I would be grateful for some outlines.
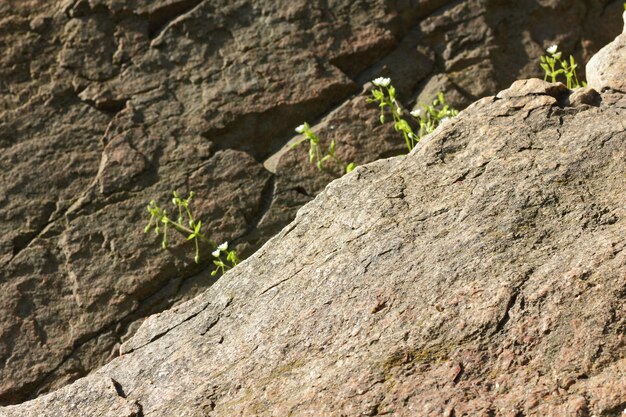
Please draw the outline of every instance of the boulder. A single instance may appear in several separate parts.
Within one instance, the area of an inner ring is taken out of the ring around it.
[[[571,100],[573,93],[559,84],[530,80],[517,82],[500,94],[479,100],[423,140],[409,155],[393,157],[362,166],[328,185],[324,191],[298,211],[296,219],[255,253],[196,298],[147,319],[130,339],[121,344],[121,355],[100,369],[66,387],[23,404],[0,409],[0,417],[42,416],[237,415],[442,415],[609,416],[622,414],[626,400],[624,344],[626,277],[626,136],[622,123],[626,113],[626,94],[611,89],[598,94],[599,101]]]
[[[626,93],[626,78],[622,75],[626,73],[626,25],[624,31],[615,41],[601,49],[589,62],[586,69],[588,80],[588,85],[598,91],[603,91],[607,89]],[[626,11],[624,11],[624,18],[626,22]]]

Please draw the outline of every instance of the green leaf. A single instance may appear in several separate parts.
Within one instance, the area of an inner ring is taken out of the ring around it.
[[[330,155],[334,155],[335,151],[335,141],[333,140],[331,140],[331,143],[329,149],[329,153]]]
[[[346,168],[346,173],[350,173],[351,172],[356,168],[356,164],[353,162],[352,162],[348,164]]]
[[[407,122],[403,119],[401,119],[396,122],[395,127],[397,130],[407,132],[411,131],[410,127]]]
[[[227,261],[231,262],[231,264],[236,265],[238,262],[238,258],[235,251],[229,251],[227,255]]]
[[[187,238],[187,240],[191,240],[195,238],[197,236],[195,235],[197,234],[194,233],[190,234]]]

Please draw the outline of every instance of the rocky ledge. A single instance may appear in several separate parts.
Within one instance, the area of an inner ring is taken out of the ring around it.
[[[553,42],[583,63],[621,32],[621,0],[526,0],[508,1],[480,0],[253,0],[0,0],[0,202],[0,405],[17,404],[63,386],[105,365],[120,353],[120,346],[129,340],[146,317],[192,299],[214,283],[207,265],[195,265],[193,243],[171,235],[169,251],[162,251],[157,238],[143,234],[148,201],[168,202],[173,192],[195,191],[194,212],[203,222],[207,234],[217,242],[229,241],[242,257],[248,256],[295,218],[297,209],[314,198],[339,172],[319,172],[307,162],[306,148],[281,152],[295,134],[293,129],[306,119],[324,140],[336,139],[339,157],[361,164],[407,151],[391,125],[380,125],[375,105],[367,103],[367,81],[380,76],[391,77],[404,107],[431,100],[439,89],[459,109],[510,86],[514,80],[542,76],[538,59]],[[573,104],[594,99],[579,93]]]
[[[122,345],[120,357],[73,384],[29,402],[0,409],[0,416],[207,416],[242,415],[599,416],[620,416],[626,406],[626,369],[624,331],[626,327],[626,96],[623,89],[626,33],[621,35],[587,67],[591,87],[573,92],[561,85],[535,80],[518,81],[496,96],[479,100],[424,140],[410,155],[367,164],[329,185],[323,193],[299,211],[296,219],[256,253],[195,299],[146,320],[133,338]]]

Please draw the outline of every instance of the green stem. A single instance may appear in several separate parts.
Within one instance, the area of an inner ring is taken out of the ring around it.
[[[168,218],[168,220],[180,233],[188,235],[194,233],[195,233],[195,231],[172,220]],[[217,246],[216,244],[207,238],[207,237],[200,233],[198,233],[195,235],[214,248]]]
[[[395,123],[399,122],[401,119],[396,110],[393,106],[392,109],[392,115]],[[411,149],[412,150],[411,144],[408,137],[407,133],[404,131],[402,131],[406,144],[410,153]]]
[[[342,170],[345,171],[347,166],[347,164],[345,163],[340,159],[334,156],[329,154],[332,160],[336,161],[334,162],[340,166],[341,166]]]

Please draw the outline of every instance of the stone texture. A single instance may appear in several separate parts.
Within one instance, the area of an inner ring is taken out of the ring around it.
[[[597,104],[576,103],[563,85],[530,80],[517,82],[504,92],[479,100],[425,139],[407,157],[394,157],[363,165],[330,185],[297,213],[296,219],[248,259],[194,299],[147,319],[131,338],[121,345],[121,355],[99,370],[59,390],[23,404],[0,409],[1,417],[110,415],[113,403],[121,415],[177,415],[194,416],[255,415],[544,416],[618,416],[626,405],[624,342],[626,275],[626,143],[626,98],[623,93],[605,92]],[[387,133],[379,130],[381,144]]]
[[[556,42],[583,62],[620,32],[619,2],[554,1],[536,2],[418,0],[410,1],[377,0],[317,2],[304,1],[184,0],[8,0],[0,2],[0,235],[0,404],[14,404],[70,382],[111,361],[146,316],[190,299],[212,284],[206,269],[192,263],[189,245],[175,240],[170,251],[162,252],[154,238],[141,233],[146,220],[145,205],[152,199],[167,203],[171,190],[194,190],[198,196],[194,208],[211,227],[210,236],[217,241],[228,240],[246,256],[293,219],[297,208],[314,197],[338,172],[319,173],[300,163],[304,150],[287,154],[281,148],[293,138],[293,128],[306,119],[328,140],[335,137],[342,156],[362,163],[403,152],[404,146],[389,128],[378,125],[376,110],[366,105],[367,81],[378,75],[392,76],[407,109],[442,88],[455,106],[464,107],[476,99],[508,86],[515,79],[541,75],[536,60],[546,46]],[[621,95],[604,94],[605,105],[620,106]],[[535,100],[550,100],[539,93]]]
[[[626,26],[625,24],[624,31],[616,40],[600,50],[589,62],[586,69],[588,78],[588,85],[598,91],[603,91],[607,89],[618,91],[624,93],[626,92],[626,78],[622,75],[626,73]],[[626,11],[624,11],[624,19],[626,23]]]

